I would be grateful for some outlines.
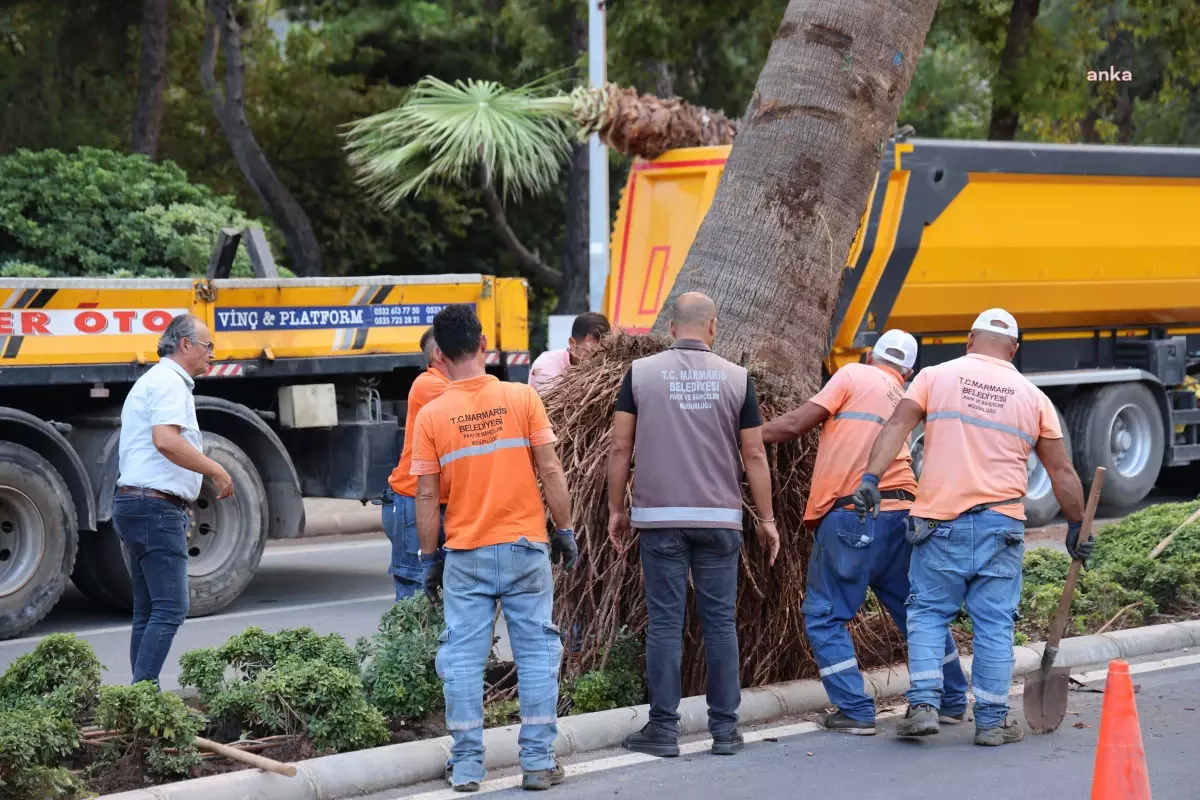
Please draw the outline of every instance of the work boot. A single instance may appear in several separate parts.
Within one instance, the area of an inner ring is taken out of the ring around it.
[[[821,715],[818,719],[818,724],[827,730],[855,735],[876,735],[876,723],[852,719],[839,710]]]
[[[1018,720],[1007,716],[1003,723],[999,726],[983,729],[977,727],[974,740],[975,745],[986,746],[1000,746],[1006,744],[1020,742],[1024,737],[1024,732]]]
[[[466,793],[478,792],[481,784],[477,781],[471,781],[454,785],[452,778],[452,766],[446,765],[444,773],[444,777],[446,782],[455,792]]]
[[[680,753],[677,737],[667,733],[651,724],[647,724],[639,732],[628,735],[623,741],[623,747],[633,751],[659,757],[677,757]]]
[[[525,771],[523,775],[522,788],[526,790],[540,791],[549,789],[553,786],[562,783],[565,779],[565,771],[561,764],[556,760],[554,768],[531,771]]]
[[[744,739],[741,733],[735,728],[732,732],[713,736],[712,753],[716,755],[732,755],[744,749]]]
[[[967,711],[965,708],[963,711],[953,714],[943,711],[939,711],[938,716],[938,721],[942,723],[954,725],[965,723],[967,716]]]
[[[922,703],[908,708],[904,719],[898,727],[897,734],[902,737],[915,737],[931,735],[939,733],[939,724],[938,713],[931,705]]]

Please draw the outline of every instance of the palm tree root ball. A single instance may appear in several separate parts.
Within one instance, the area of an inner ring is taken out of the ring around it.
[[[604,666],[612,644],[624,634],[645,635],[647,616],[636,535],[618,549],[608,540],[607,463],[617,392],[632,361],[658,352],[670,345],[666,338],[654,335],[639,336],[617,333],[607,338],[599,352],[557,379],[543,398],[559,441],[558,448],[571,494],[581,561],[571,573],[558,572],[555,593],[556,620],[566,639],[563,676],[566,680]],[[746,523],[740,570],[737,615],[743,686],[747,687],[816,676],[818,671],[804,629],[801,611],[812,536],[802,525],[817,441],[815,434],[799,442],[767,447],[773,475],[773,502],[782,548],[772,568],[758,545],[748,487],[743,484]],[[876,603],[871,603],[850,625],[861,667],[867,668],[903,660],[902,638]],[[689,591],[687,620],[684,635],[682,686],[685,696],[705,694],[704,647],[693,593]],[[806,401],[816,386],[796,386],[775,380],[748,364],[756,383],[764,419],[770,419]]]

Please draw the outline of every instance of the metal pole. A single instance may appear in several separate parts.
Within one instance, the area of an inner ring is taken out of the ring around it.
[[[593,134],[589,141],[589,307],[591,311],[602,312],[609,269],[609,198],[607,149],[601,144],[598,134]],[[594,88],[603,88],[606,84],[606,29],[604,0],[588,0],[588,31],[589,85]]]

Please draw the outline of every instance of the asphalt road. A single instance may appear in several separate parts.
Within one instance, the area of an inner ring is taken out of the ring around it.
[[[1090,793],[1103,695],[1072,692],[1064,725],[1051,735],[1029,736],[1022,742],[993,749],[973,746],[973,725],[943,726],[941,734],[921,741],[896,738],[897,716],[880,720],[880,734],[870,738],[825,732],[794,718],[760,730],[742,753],[730,758],[711,755],[704,740],[694,741],[693,752],[675,759],[655,759],[621,751],[588,754],[567,763],[568,781],[551,791],[578,800],[629,798],[685,797],[691,800],[748,800],[774,798],[925,800],[946,794],[963,800],[1033,797],[1086,798]],[[1200,795],[1194,766],[1200,747],[1200,657],[1182,654],[1189,665],[1134,674],[1134,683],[1141,687],[1136,699],[1154,800],[1191,800]],[[363,800],[396,800],[407,797],[435,800],[460,796],[431,784]],[[481,789],[496,798],[525,796],[520,789],[508,787],[516,779],[497,772]],[[1014,695],[1011,706],[1019,712],[1022,699]],[[1102,689],[1103,678],[1088,683]]]
[[[177,689],[178,656],[189,649],[219,645],[251,624],[270,631],[307,625],[320,633],[340,633],[352,644],[357,636],[371,634],[394,597],[392,579],[387,573],[391,543],[381,534],[340,538],[327,542],[271,543],[265,551],[259,571],[247,590],[229,607],[215,616],[187,619],[176,638],[161,678],[165,689]],[[131,677],[128,655],[130,625],[128,615],[101,610],[71,587],[49,616],[22,638],[0,642],[0,672],[18,656],[33,649],[42,635],[59,632],[74,632],[91,642],[101,663],[107,667],[104,683],[128,683]]]
[[[389,543],[382,533],[351,536],[332,536],[268,543],[259,571],[243,596],[217,615],[187,620],[177,636],[162,676],[164,688],[177,689],[178,655],[191,649],[218,645],[252,624],[270,631],[307,625],[320,633],[341,633],[350,644],[359,636],[371,634],[393,598],[392,580],[386,573],[389,556]],[[108,667],[105,683],[127,683],[131,677],[128,659],[129,621],[126,615],[100,609],[71,587],[50,615],[21,638],[0,642],[0,672],[17,656],[32,650],[41,637],[52,632],[74,632],[92,643],[101,662]],[[1027,531],[1027,549],[1046,545],[1063,551],[1065,522]],[[353,501],[310,500],[310,514],[350,513],[362,507]],[[1175,498],[1151,497],[1143,505]],[[506,647],[502,641],[498,655],[506,657]],[[496,633],[504,638],[502,622]]]

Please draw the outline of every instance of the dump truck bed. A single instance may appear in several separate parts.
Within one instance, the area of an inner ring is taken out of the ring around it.
[[[1055,145],[914,139],[889,144],[849,258],[836,311],[828,365],[831,370],[858,358],[882,330],[898,326],[921,337],[923,345],[960,345],[976,313],[988,306],[1004,306],[1020,321],[1026,342],[1081,340],[1146,334],[1153,327],[1194,338],[1200,329],[1200,148]],[[716,189],[729,147],[673,150],[653,161],[635,163],[619,207],[612,243],[612,263],[605,308],[616,325],[637,331],[649,329],[669,291]],[[1076,357],[1047,362],[1045,368],[1071,368],[1087,360],[1084,346]]]

